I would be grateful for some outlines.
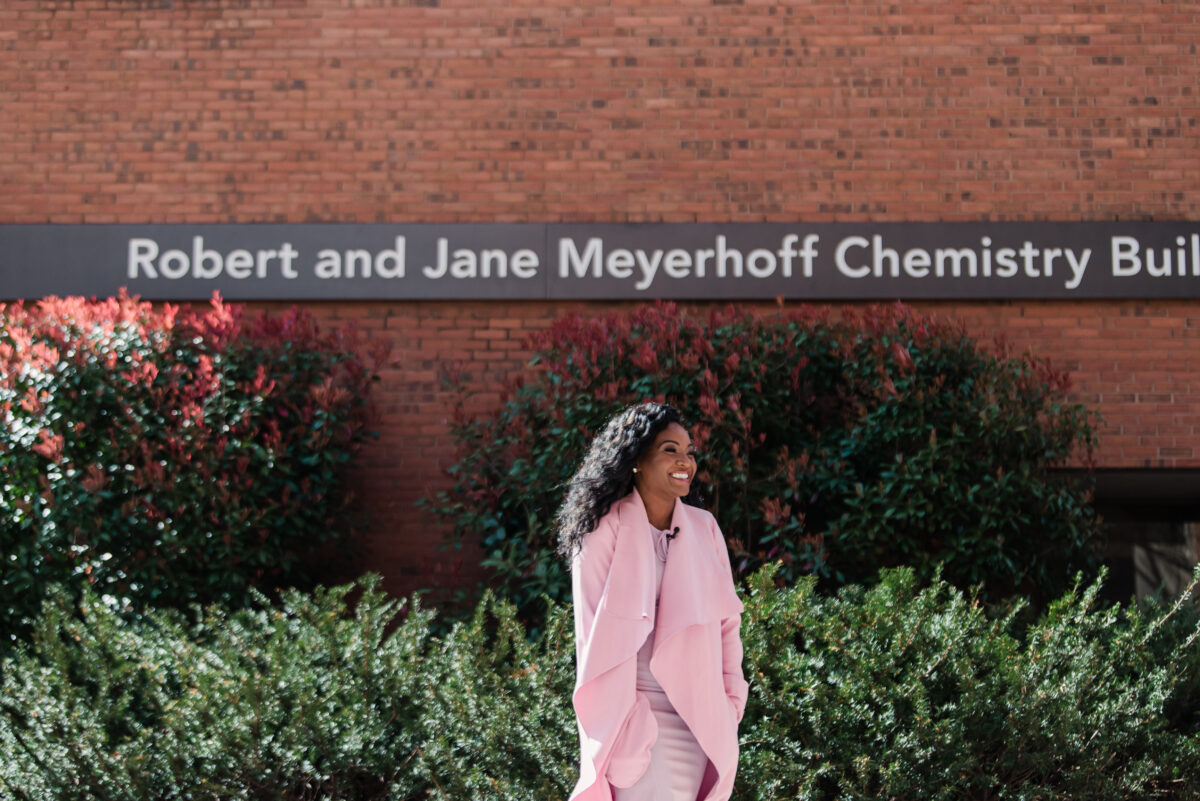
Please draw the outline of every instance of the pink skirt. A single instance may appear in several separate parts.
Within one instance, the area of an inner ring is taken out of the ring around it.
[[[696,801],[708,762],[707,757],[688,727],[672,706],[664,692],[644,691],[647,696],[658,726],[658,736],[652,747],[649,766],[641,778],[629,788],[613,787],[613,801]]]

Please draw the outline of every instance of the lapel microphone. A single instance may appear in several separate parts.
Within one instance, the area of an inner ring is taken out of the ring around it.
[[[673,539],[678,535],[679,531],[679,526],[675,526],[672,532],[665,534],[665,539],[669,540]]]

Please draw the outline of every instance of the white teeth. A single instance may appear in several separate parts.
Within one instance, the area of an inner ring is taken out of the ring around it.
[[[671,477],[684,480],[688,479],[689,475],[688,473],[671,473]]]

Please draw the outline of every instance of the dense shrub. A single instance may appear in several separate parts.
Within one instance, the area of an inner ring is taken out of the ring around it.
[[[0,797],[22,799],[92,799],[134,801],[153,798],[214,799],[407,798],[424,786],[417,758],[420,684],[426,644],[426,612],[411,611],[406,625],[385,633],[399,606],[367,582],[353,616],[345,616],[348,587],[307,595],[287,590],[279,605],[228,612],[214,606],[195,621],[165,609],[139,619],[86,589],[78,615],[61,593],[38,623],[31,647],[23,646],[16,661],[5,666],[0,718]]]
[[[1019,799],[1023,801],[1124,801],[1155,798],[1188,799],[1200,792],[1199,745],[1195,713],[1200,700],[1200,655],[1195,646],[1200,616],[1194,603],[1181,599],[1172,608],[1100,607],[1096,600],[1100,583],[1066,593],[1018,640],[1007,621],[989,619],[977,599],[940,580],[921,590],[909,569],[886,570],[880,584],[868,590],[852,585],[831,598],[817,595],[811,578],[784,592],[776,592],[769,568],[753,578],[743,632],[752,689],[743,727],[739,784],[746,799]]]
[[[46,608],[32,639],[0,666],[0,797],[44,801],[174,799],[366,799],[464,801],[564,801],[576,777],[577,737],[570,705],[574,654],[569,608],[555,606],[541,635],[530,643],[510,604],[489,599],[444,639],[429,637],[430,614],[413,607],[397,622],[398,607],[368,578],[353,609],[348,586],[308,595],[290,591],[278,604],[188,618],[175,611],[133,616],[87,591],[77,609],[61,594]],[[751,693],[741,733],[742,755],[734,801],[821,799],[1088,801],[1196,798],[1200,784],[1198,611],[1190,602],[1156,609],[1096,607],[1098,583],[1065,595],[1022,637],[982,613],[978,601],[940,580],[921,588],[910,570],[886,571],[876,587],[845,587],[835,598],[815,593],[812,578],[778,591],[768,567],[751,579],[742,628]]]
[[[569,606],[552,609],[544,631],[531,643],[511,604],[488,595],[482,600],[471,619],[455,627],[431,648],[422,679],[426,688],[422,706],[423,765],[434,788],[430,798],[566,801],[578,774],[578,742],[571,698],[575,675],[573,621]]]
[[[528,799],[563,800],[578,754],[569,702],[574,656],[569,614],[556,613],[543,641],[531,646],[510,605],[490,601],[442,641],[429,640],[429,612],[411,608],[397,625],[398,603],[385,599],[373,577],[360,583],[361,598],[348,610],[348,586],[307,595],[288,590],[279,604],[227,612],[214,606],[193,622],[170,610],[134,617],[87,589],[78,612],[62,594],[48,607],[28,645],[4,666],[0,708],[0,797],[19,799],[89,799],[139,801],[149,798],[212,799]]]
[[[957,326],[896,307],[833,316],[824,308],[760,317],[727,309],[702,318],[665,303],[628,314],[565,318],[534,340],[536,369],[493,414],[472,418],[460,413],[452,429],[461,446],[453,490],[429,500],[459,541],[480,541],[497,585],[518,604],[527,619],[536,621],[541,594],[563,601],[569,594],[568,577],[554,550],[553,514],[591,436],[612,413],[627,403],[649,398],[679,406],[701,451],[699,480],[727,537],[738,573],[745,576],[767,561],[782,560],[781,581],[813,573],[829,585],[871,581],[881,567],[911,565],[926,579],[943,562],[943,576],[962,586],[984,583],[987,596],[999,598],[1018,592],[1048,599],[1066,589],[1075,571],[1092,568],[1098,529],[1085,486],[1049,471],[1073,458],[1090,459],[1092,415],[1066,399],[1067,378],[1032,357],[986,352]]]
[[[299,581],[303,555],[314,545],[344,529],[341,470],[355,447],[367,437],[367,392],[374,370],[355,354],[349,331],[322,334],[312,319],[299,311],[246,323],[240,309],[215,301],[206,311],[159,307],[124,297],[99,301],[49,299],[33,305],[0,306],[0,511],[0,632],[12,632],[20,618],[36,613],[49,584],[86,580],[102,592],[159,604],[241,598],[248,585]]]

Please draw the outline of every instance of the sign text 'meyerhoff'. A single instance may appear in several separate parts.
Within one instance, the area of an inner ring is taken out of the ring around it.
[[[662,274],[673,279],[704,278],[709,275],[719,278],[735,277],[769,278],[777,273],[784,278],[791,278],[796,274],[811,279],[819,235],[808,234],[800,247],[801,236],[787,233],[783,238],[779,249],[755,248],[746,253],[738,249],[729,247],[725,236],[717,235],[713,248],[654,250],[618,248],[605,251],[603,238],[588,237],[581,252],[573,238],[560,238],[558,272],[560,278],[584,278],[590,275],[599,279],[603,273],[622,280],[636,278],[634,288],[640,291],[650,287],[661,266]]]

